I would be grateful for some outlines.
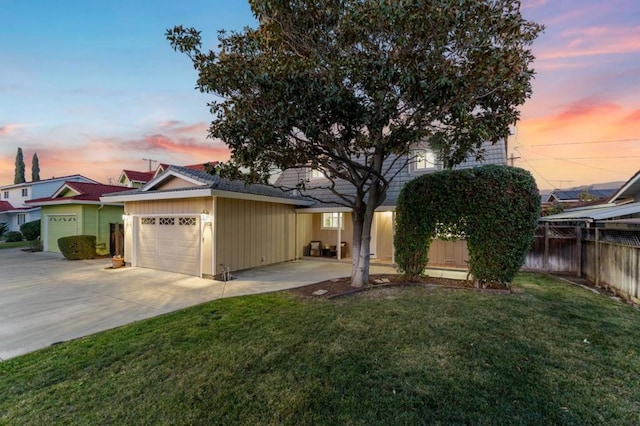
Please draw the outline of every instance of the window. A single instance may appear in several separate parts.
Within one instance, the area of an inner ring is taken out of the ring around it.
[[[21,225],[25,223],[26,221],[26,215],[24,214],[19,214],[17,215],[18,225]]]
[[[9,191],[4,191],[3,196],[4,199],[8,199],[9,197]]]
[[[321,179],[326,177],[322,171],[317,169],[309,169],[309,174],[308,172],[309,179]]]
[[[28,188],[23,188],[22,191],[22,195],[23,197],[27,197],[28,195]]]
[[[340,225],[340,229],[344,229],[344,223],[342,217],[343,217],[342,213],[334,212],[329,213],[322,213],[322,224],[321,229],[338,229],[338,225]]]
[[[427,170],[431,170],[436,168],[436,157],[434,153],[430,150],[417,150],[413,151],[414,159],[414,170],[419,171]]]

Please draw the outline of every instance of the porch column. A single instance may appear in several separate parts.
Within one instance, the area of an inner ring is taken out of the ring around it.
[[[342,217],[342,213],[338,213],[338,220],[337,235],[337,239],[336,252],[337,260],[341,260],[341,237]]]

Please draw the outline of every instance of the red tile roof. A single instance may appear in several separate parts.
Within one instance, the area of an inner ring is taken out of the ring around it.
[[[0,212],[14,210],[14,207],[7,201],[0,201]]]
[[[145,172],[130,170],[123,170],[123,172],[131,182],[140,182],[145,183],[152,179],[155,175],[155,171]]]
[[[45,202],[50,202],[66,200],[91,201],[99,202],[101,196],[109,193],[122,192],[135,189],[126,187],[113,185],[108,185],[79,182],[68,181],[54,193],[57,193],[65,186],[72,189],[78,193],[78,195],[63,197],[48,197],[25,201],[29,204],[37,204]]]

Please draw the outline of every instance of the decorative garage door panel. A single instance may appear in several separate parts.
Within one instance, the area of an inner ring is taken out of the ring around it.
[[[78,234],[77,217],[75,214],[69,214],[67,215],[50,215],[46,217],[47,223],[47,247],[44,248],[45,251],[60,252],[58,245],[58,239],[64,237],[76,235]]]
[[[200,272],[200,231],[199,216],[182,216],[180,217],[143,217],[139,219],[136,262],[137,266],[198,276]]]

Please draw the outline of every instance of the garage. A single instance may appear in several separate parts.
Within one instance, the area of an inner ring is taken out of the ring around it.
[[[76,235],[78,234],[77,218],[76,214],[55,214],[53,215],[45,215],[46,230],[45,232],[46,238],[44,250],[54,252],[60,252],[58,245],[58,239],[64,237]]]
[[[137,237],[135,266],[200,276],[201,242],[201,231],[199,215],[181,215],[179,216],[144,216],[137,218]]]

